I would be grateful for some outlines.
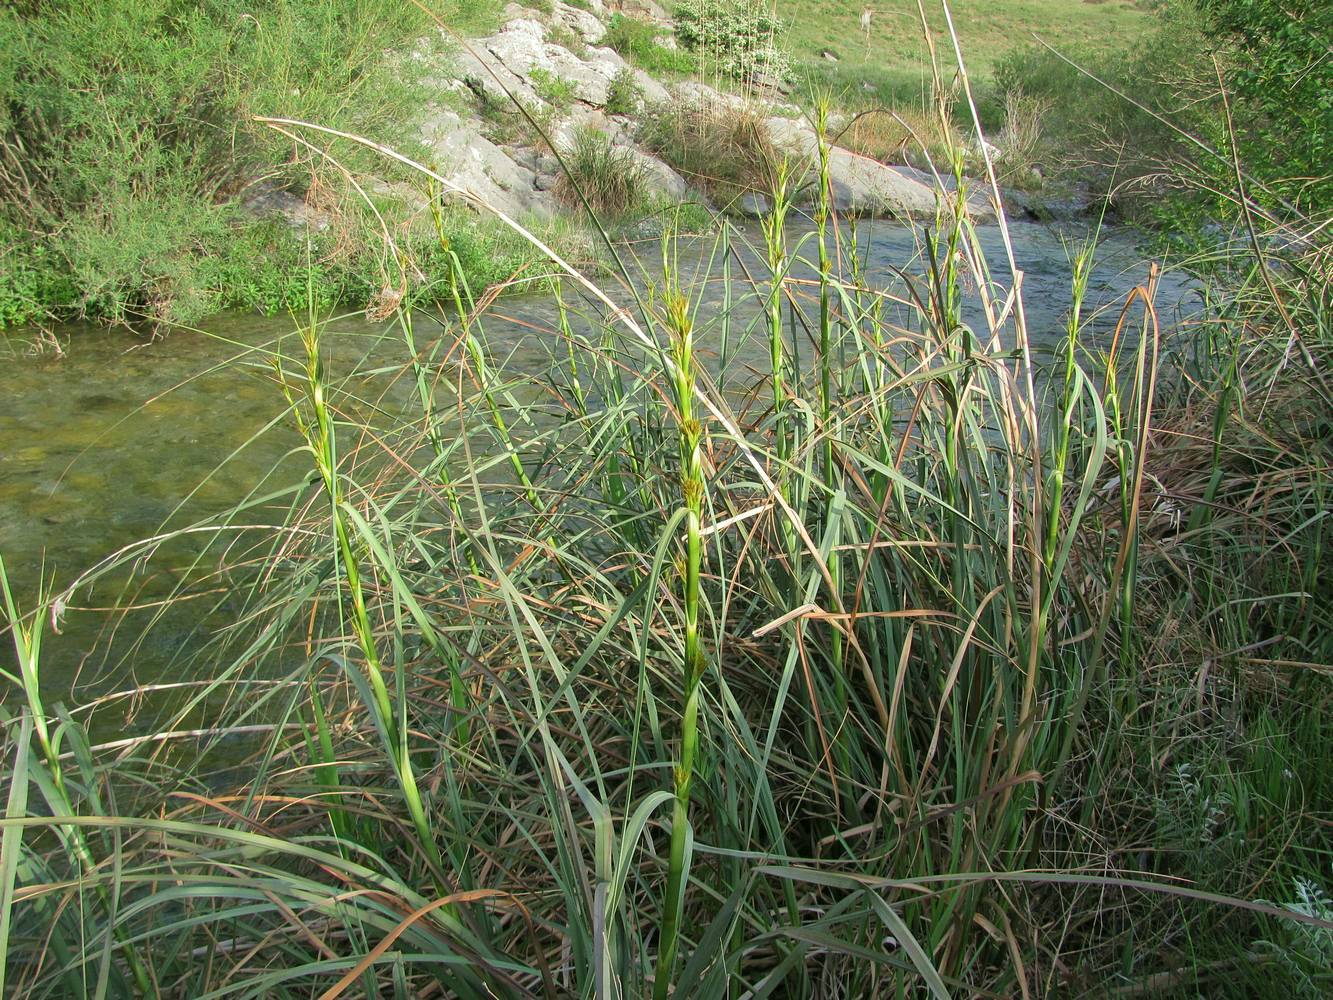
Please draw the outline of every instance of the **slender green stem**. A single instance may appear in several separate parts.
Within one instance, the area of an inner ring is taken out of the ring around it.
[[[65,780],[60,753],[52,738],[40,691],[41,647],[45,623],[49,612],[49,592],[43,588],[30,623],[25,621],[12,594],[3,559],[0,556],[0,592],[4,600],[4,613],[10,628],[29,714],[47,770],[53,800],[47,803],[53,813],[74,817],[76,809]],[[124,953],[137,989],[141,995],[148,996],[155,992],[148,970],[138,952],[131,944],[129,933],[123,925],[114,924],[111,932]],[[65,844],[82,875],[90,875],[98,866],[86,835],[79,826],[60,825],[61,841]],[[100,904],[110,916],[115,909],[111,896],[100,881],[94,881],[94,889]]]
[[[654,998],[662,1000],[669,995],[671,977],[679,944],[679,929],[689,865],[685,856],[689,825],[689,807],[694,766],[698,745],[698,716],[699,686],[707,663],[699,634],[702,552],[701,522],[705,487],[702,456],[702,428],[694,413],[694,358],[693,329],[688,300],[673,289],[666,305],[668,329],[671,335],[675,364],[675,393],[679,419],[680,463],[686,534],[684,559],[683,610],[683,706],[679,756],[674,771],[674,793],[667,885],[654,986]]]

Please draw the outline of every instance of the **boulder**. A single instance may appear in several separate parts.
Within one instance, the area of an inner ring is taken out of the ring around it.
[[[974,221],[982,223],[994,222],[997,217],[987,182],[980,179],[964,178],[967,195],[968,211]],[[957,182],[952,175],[937,174],[909,166],[898,166],[894,169],[934,189],[943,189],[951,194],[957,189]]]
[[[549,217],[557,211],[554,197],[537,188],[535,171],[518,163],[507,152],[485,138],[475,124],[465,121],[453,111],[437,112],[426,124],[422,137],[431,150],[435,170],[452,185],[478,200],[513,217],[530,216]]]
[[[645,103],[650,106],[664,103],[670,100],[670,94],[666,87],[649,74],[639,69],[633,69],[633,75],[634,81]]]
[[[672,19],[663,6],[655,0],[610,0],[609,5],[614,12],[621,13],[631,17],[659,24],[668,25],[672,23]]]
[[[687,80],[675,84],[669,88],[671,99],[687,106],[708,109],[720,108],[738,111],[747,109],[751,103],[739,95],[725,93],[698,81]]]
[[[563,2],[556,2],[551,17],[555,23],[562,25],[587,44],[596,44],[602,40],[606,33],[606,26],[600,18],[587,10],[580,9]]]
[[[690,186],[677,172],[662,160],[634,146],[625,146],[631,152],[641,169],[647,195],[668,202],[681,202],[688,199],[690,192]]]
[[[841,214],[906,219],[934,217],[940,198],[949,192],[950,183],[910,167],[889,166],[837,146],[830,150],[829,169],[834,206]],[[802,159],[806,165],[806,183],[803,198],[807,204],[813,200],[817,169],[818,144],[815,132],[806,122],[773,116],[766,123],[775,144]],[[977,221],[993,221],[995,213],[984,193],[975,191],[969,197],[969,207]]]
[[[276,218],[293,228],[310,228],[323,231],[330,224],[327,216],[311,207],[304,199],[279,186],[271,180],[259,180],[249,185],[244,191],[240,199],[241,207],[254,217],[263,219]]]
[[[743,217],[753,219],[764,218],[771,210],[771,203],[768,197],[760,193],[754,192],[746,192],[735,204],[735,210]]]
[[[577,132],[590,129],[606,134],[615,144],[623,144],[628,138],[626,118],[620,116],[610,117],[601,109],[583,106],[576,106],[571,110],[569,115],[552,129],[551,138],[555,145],[563,150],[569,146]]]
[[[512,71],[492,52],[487,44],[489,38],[466,43],[455,56],[451,70],[457,79],[463,81],[470,88],[493,102],[504,104],[510,102],[511,96],[532,107],[540,107],[544,105],[526,80]],[[441,81],[443,86],[448,87],[452,81]]]

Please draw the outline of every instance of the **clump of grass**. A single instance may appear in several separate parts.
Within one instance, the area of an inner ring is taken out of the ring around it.
[[[605,107],[607,113],[613,115],[629,115],[635,113],[643,103],[642,90],[636,80],[632,69],[623,68],[613,79],[608,89]]]
[[[553,108],[557,114],[567,109],[572,104],[576,90],[572,82],[538,66],[529,73],[529,78],[538,97]]]
[[[574,208],[586,207],[597,216],[621,217],[642,205],[644,198],[644,168],[632,148],[615,145],[607,133],[592,127],[574,129],[567,148],[562,151],[563,170],[557,189],[562,201]]]
[[[952,163],[953,152],[963,147],[962,136],[948,113],[941,114],[938,108],[927,110],[908,103],[887,108],[877,108],[854,113],[836,135],[836,142],[849,150],[887,164],[907,164],[924,167],[931,163],[942,165]]]
[[[652,108],[641,127],[638,139],[690,181],[724,204],[747,192],[764,192],[770,187],[771,172],[779,157],[764,121],[756,110],[728,102],[698,104],[674,104]]]
[[[1004,123],[995,141],[1000,152],[999,163],[1002,178],[1008,185],[1031,186],[1040,182],[1040,176],[1034,173],[1046,142],[1044,129],[1045,120],[1053,105],[1052,99],[1027,95],[1019,88],[1006,93],[1004,101]]]

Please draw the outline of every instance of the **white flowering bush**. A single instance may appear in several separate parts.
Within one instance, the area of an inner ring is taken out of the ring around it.
[[[777,82],[788,79],[791,71],[788,57],[778,44],[786,27],[783,20],[775,16],[765,0],[682,0],[675,11],[675,33],[679,42],[705,63],[712,62],[720,73],[743,83],[752,83],[762,78]]]

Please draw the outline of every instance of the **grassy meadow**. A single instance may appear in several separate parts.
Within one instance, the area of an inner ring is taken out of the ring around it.
[[[969,182],[1000,198],[990,173],[964,179],[965,137],[941,132],[960,184],[916,230],[917,251],[889,282],[866,271],[868,228],[833,208],[827,102],[809,109],[818,133],[808,209],[790,161],[766,164],[768,208],[755,226],[719,224],[695,268],[670,224],[659,241],[606,247],[611,271],[591,275],[511,219],[508,235],[547,262],[554,319],[530,330],[546,360],[518,367],[493,339],[496,290],[479,288],[439,216],[428,289],[385,306],[395,360],[340,367],[320,302],[292,315],[292,333],[253,361],[279,410],[293,476],[218,518],[168,530],[211,539],[174,596],[224,620],[179,686],[59,705],[43,684],[43,644],[69,609],[99,599],[117,572],[151,563],[163,539],[145,539],[76,578],[17,593],[0,562],[6,653],[0,837],[0,985],[22,997],[1023,997],[1320,997],[1333,986],[1333,767],[1330,449],[1333,265],[1323,217],[1304,204],[1283,215],[1244,193],[1251,176],[1236,169],[1234,240],[1217,240],[1199,312],[1178,326],[1158,306],[1158,264],[1102,316],[1093,315],[1098,232],[1070,241],[1065,323],[1053,341],[1030,330],[1010,227],[989,253],[967,208]],[[622,196],[612,149],[588,139],[588,170],[566,178],[571,203],[614,205]],[[94,745],[92,718],[131,719],[154,712],[145,734]],[[981,115],[964,90],[956,106],[968,121]],[[335,147],[351,162],[372,140]]]
[[[851,100],[920,99],[930,75],[930,54],[922,31],[921,10],[916,3],[875,4],[825,0],[778,0],[775,11],[789,25],[786,41],[797,74],[847,92]],[[960,0],[949,7],[970,71],[980,80],[989,80],[998,64],[1015,51],[1028,47],[1037,35],[1064,52],[1084,56],[1095,51],[1123,51],[1148,28],[1150,17],[1143,4],[1130,0]],[[939,4],[926,3],[923,7],[936,44],[950,45]],[[870,11],[869,32],[863,25],[863,12]],[[837,56],[836,64],[824,58],[825,51]]]

